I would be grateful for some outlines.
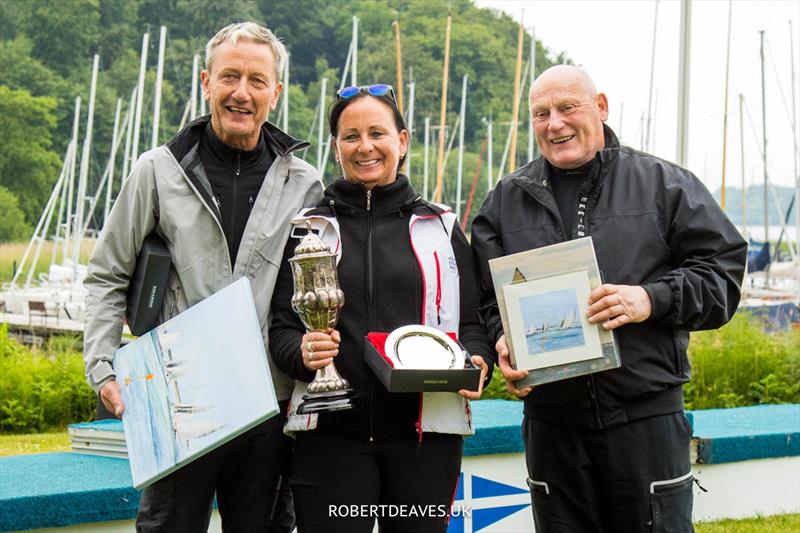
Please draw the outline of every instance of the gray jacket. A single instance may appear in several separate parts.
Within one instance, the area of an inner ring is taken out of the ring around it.
[[[316,205],[322,197],[322,185],[314,168],[290,154],[308,144],[295,140],[267,122],[261,130],[275,156],[251,211],[232,271],[228,248],[210,186],[197,153],[200,136],[210,118],[206,116],[191,123],[167,144],[142,154],[134,166],[116,201],[90,259],[84,284],[88,292],[85,309],[84,357],[88,384],[98,393],[104,384],[115,377],[112,365],[113,355],[120,343],[126,305],[126,293],[143,240],[154,228],[167,244],[172,258],[168,287],[161,313],[161,320],[167,320],[243,276],[249,277],[266,347],[268,342],[269,307],[283,252],[291,227],[290,222],[299,209]],[[282,401],[290,397],[294,382],[276,367],[270,358],[270,368],[277,398]]]

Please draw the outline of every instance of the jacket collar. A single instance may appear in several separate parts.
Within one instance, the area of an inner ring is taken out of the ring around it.
[[[509,179],[516,184],[528,190],[535,188],[547,187],[547,182],[550,177],[549,165],[543,156],[539,157],[520,168],[515,172],[509,175]],[[595,154],[595,165],[599,164],[600,171],[599,179],[601,179],[606,175],[618,156],[620,145],[618,138],[611,128],[603,123],[605,146]]]
[[[410,212],[415,206],[423,204],[421,198],[414,190],[406,176],[398,175],[396,181],[387,185],[372,187],[370,198],[370,210],[377,214],[396,213],[401,216],[404,212]],[[362,184],[349,182],[341,178],[326,188],[321,206],[329,206],[333,205],[335,210],[343,209],[353,213],[365,213],[367,209],[367,190]]]
[[[188,124],[171,139],[167,144],[168,149],[172,152],[176,160],[180,162],[192,148],[198,144],[200,138],[204,131],[206,126],[211,120],[211,115],[209,114],[198,118]],[[262,135],[268,145],[277,155],[282,157],[310,145],[308,142],[296,139],[281,130],[269,122],[265,122],[261,129]]]

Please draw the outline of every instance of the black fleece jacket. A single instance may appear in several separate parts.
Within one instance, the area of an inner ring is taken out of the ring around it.
[[[720,327],[732,317],[738,305],[746,257],[746,243],[699,179],[687,170],[656,157],[620,145],[612,130],[604,125],[605,147],[594,157],[589,179],[579,187],[579,198],[571,227],[565,229],[552,189],[550,165],[541,157],[502,179],[486,199],[472,225],[472,246],[480,265],[483,299],[481,312],[493,342],[501,336],[503,331],[488,265],[490,259],[545,246],[586,235],[592,237],[600,272],[605,283],[643,286],[652,301],[651,317],[641,323],[627,324],[614,330],[621,357],[621,368],[537,386],[525,399],[525,414],[531,417],[591,428],[611,427],[644,417],[676,412],[683,409],[682,385],[691,379],[687,350],[690,331]]]
[[[389,332],[402,325],[422,323],[422,276],[411,246],[408,227],[410,214],[438,212],[438,208],[422,201],[404,176],[398,176],[396,183],[372,188],[367,208],[368,191],[361,185],[339,180],[328,187],[318,210],[321,215],[337,217],[341,232],[342,256],[338,266],[338,276],[346,301],[337,326],[342,339],[335,363],[338,371],[348,380],[361,399],[363,408],[320,414],[316,432],[360,440],[391,440],[416,437],[415,423],[418,419],[420,395],[413,393],[388,393],[363,359],[364,337],[368,332]],[[305,329],[290,305],[293,286],[292,274],[287,261],[294,253],[299,239],[290,239],[287,244],[271,306],[273,318],[269,336],[270,352],[277,366],[296,379],[309,381],[314,377],[302,364],[300,345]],[[479,302],[477,274],[474,259],[464,234],[456,228],[451,239],[459,270],[460,296],[460,317],[459,338],[470,353],[483,356],[492,371],[490,343],[476,313]]]
[[[215,134],[209,121],[200,140],[198,154],[203,164],[213,192],[214,198],[220,213],[220,221],[227,240],[232,268],[235,263],[243,233],[256,198],[274,158],[263,134],[252,151],[243,151],[224,144]]]

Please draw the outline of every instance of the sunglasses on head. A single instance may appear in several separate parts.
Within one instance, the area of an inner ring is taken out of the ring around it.
[[[337,92],[337,97],[344,100],[349,99],[362,92],[377,97],[388,95],[394,100],[396,100],[394,91],[392,86],[387,84],[373,84],[375,85],[361,86],[352,86],[346,87]]]

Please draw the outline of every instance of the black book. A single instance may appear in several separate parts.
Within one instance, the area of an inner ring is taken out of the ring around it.
[[[137,259],[136,268],[128,289],[127,298],[126,318],[130,331],[135,335],[139,336],[156,327],[166,291],[171,263],[171,257],[166,244],[160,236],[153,232],[145,238]]]

